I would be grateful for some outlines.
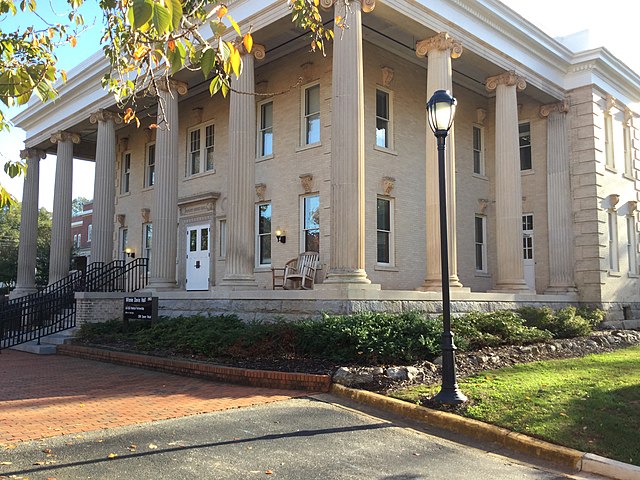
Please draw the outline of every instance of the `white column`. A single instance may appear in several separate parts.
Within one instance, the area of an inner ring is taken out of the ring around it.
[[[259,59],[264,58],[264,47],[255,44],[251,54],[243,53],[243,68],[241,76],[233,81],[234,91],[230,95],[229,132],[228,193],[227,232],[228,237],[225,275],[220,285],[224,288],[234,289],[257,288],[254,272],[255,264],[255,169],[257,128],[255,99],[252,94],[255,90],[254,68],[254,55]]]
[[[364,102],[362,28],[362,14],[360,2],[350,2],[345,6],[345,0],[337,0],[335,4],[335,16],[345,17],[345,9],[349,8],[348,17],[349,28],[345,29],[336,28],[333,50],[331,140],[331,224],[330,267],[325,284],[370,284],[365,269],[365,166],[364,143]]]
[[[178,191],[179,125],[178,114],[179,110],[178,97],[187,93],[187,84],[178,81],[162,79],[158,81],[158,129],[156,135],[155,160],[155,172],[153,222],[153,232],[149,287],[151,289],[168,289],[176,287],[177,237],[178,219]]]
[[[486,79],[486,87],[489,92],[496,91],[495,150],[496,216],[497,276],[495,290],[510,292],[515,291],[530,292],[524,278],[522,243],[522,202],[517,103],[517,91],[522,91],[526,86],[525,80],[511,71]]]
[[[101,110],[90,115],[90,123],[98,123],[95,168],[92,239],[91,246],[91,262],[99,262],[108,263],[113,260],[113,241],[115,204],[116,148],[115,123],[121,123],[121,119],[115,113],[105,110]]]
[[[35,279],[37,251],[38,221],[39,170],[39,160],[45,158],[46,154],[43,150],[33,149],[24,149],[20,153],[21,158],[26,160],[27,170],[25,175],[21,208],[21,217],[18,252],[18,263],[16,287],[11,293],[10,298],[16,298],[21,297],[37,291]]]
[[[80,139],[78,134],[61,131],[51,136],[51,143],[57,143],[57,154],[54,193],[52,228],[50,251],[49,284],[54,283],[68,275],[69,271],[72,244],[71,229],[72,197],[73,163],[73,144],[79,143]]]
[[[569,109],[568,99],[561,102],[542,106],[540,110],[540,116],[547,119],[547,200],[548,220],[550,281],[545,293],[560,293],[575,292],[574,271],[573,237],[571,207],[572,209],[569,163],[569,154],[567,120],[567,113]]]
[[[419,290],[440,290],[442,285],[440,255],[439,188],[437,145],[436,139],[428,127],[426,133],[426,278]],[[462,46],[444,31],[432,37],[416,43],[416,54],[421,57],[426,55],[428,59],[427,70],[427,93],[429,97],[437,90],[448,90],[452,92],[452,75],[451,58],[458,58],[462,53]],[[454,126],[452,126],[446,144],[446,173],[449,269],[449,283],[451,288],[463,287],[457,275],[457,259],[455,169],[455,143]]]

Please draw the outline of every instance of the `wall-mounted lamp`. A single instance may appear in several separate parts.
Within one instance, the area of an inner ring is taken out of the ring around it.
[[[130,247],[126,247],[124,251],[127,256],[127,257],[131,258],[135,258],[135,251]]]
[[[275,232],[275,234],[277,242],[282,243],[282,244],[286,243],[286,232],[279,227],[278,227]]]

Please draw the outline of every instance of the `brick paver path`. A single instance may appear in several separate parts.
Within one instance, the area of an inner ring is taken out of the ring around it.
[[[305,392],[239,386],[219,383],[105,363],[56,355],[40,356],[21,352],[4,350],[0,355],[0,445],[21,441],[127,425],[283,400],[298,396],[305,396]]]

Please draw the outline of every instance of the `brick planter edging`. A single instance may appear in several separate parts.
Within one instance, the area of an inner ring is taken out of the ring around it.
[[[248,369],[224,366],[194,361],[150,356],[134,353],[115,351],[92,347],[65,344],[58,346],[57,350],[59,354],[86,359],[109,362],[124,365],[213,380],[223,382],[269,388],[301,390],[312,392],[328,392],[331,384],[331,377],[327,375],[310,374]]]

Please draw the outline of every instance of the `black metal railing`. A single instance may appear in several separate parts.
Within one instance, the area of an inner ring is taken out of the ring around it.
[[[85,272],[77,271],[35,293],[0,303],[0,350],[33,340],[40,342],[41,337],[74,327],[76,323],[76,312],[75,293],[80,291],[95,292],[132,292],[144,288],[148,282],[148,259],[140,258],[127,263],[119,260],[106,264],[95,262],[89,265]]]

